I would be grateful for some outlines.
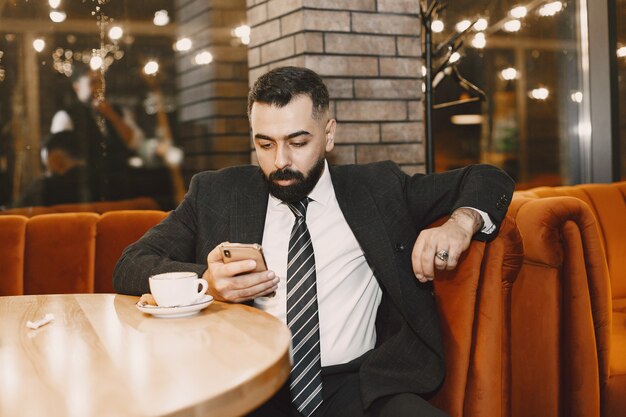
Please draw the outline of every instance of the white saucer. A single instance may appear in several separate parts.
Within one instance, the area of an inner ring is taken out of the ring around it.
[[[193,304],[183,306],[169,307],[162,307],[146,305],[141,306],[138,302],[136,305],[137,309],[144,313],[153,315],[154,317],[165,318],[177,318],[191,316],[196,314],[211,304],[213,300],[213,297],[209,295],[205,295],[201,300]]]

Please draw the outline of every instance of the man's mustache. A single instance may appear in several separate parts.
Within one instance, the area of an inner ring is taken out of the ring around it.
[[[303,181],[305,176],[300,172],[289,169],[283,169],[272,172],[269,176],[270,181],[291,180],[293,179]]]

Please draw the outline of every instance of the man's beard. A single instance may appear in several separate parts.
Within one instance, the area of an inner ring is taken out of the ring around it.
[[[265,174],[263,177],[269,185],[269,190],[272,195],[284,202],[292,203],[300,201],[312,191],[319,180],[323,172],[325,164],[325,158],[322,156],[310,170],[305,177],[301,172],[292,170],[288,168],[275,171],[269,174],[269,179]],[[285,186],[281,186],[275,183],[275,181],[282,180],[290,180],[292,179],[296,180],[293,184]]]

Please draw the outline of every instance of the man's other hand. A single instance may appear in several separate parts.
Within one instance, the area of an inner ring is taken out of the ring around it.
[[[218,245],[208,254],[207,259],[208,268],[204,273],[202,278],[206,279],[209,285],[208,293],[212,295],[216,300],[237,303],[268,295],[277,290],[279,280],[273,271],[254,272],[249,273],[256,268],[256,262],[252,260],[248,260],[236,261],[225,264]]]
[[[469,247],[472,236],[483,226],[483,219],[477,211],[469,208],[460,208],[455,210],[449,219],[441,226],[423,230],[419,235],[415,243],[412,254],[412,265],[416,277],[420,282],[424,283],[433,279],[435,274],[435,269],[442,270],[451,270],[455,268],[462,253]]]

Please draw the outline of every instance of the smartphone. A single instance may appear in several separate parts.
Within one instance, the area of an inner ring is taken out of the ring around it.
[[[251,272],[259,272],[266,271],[267,267],[261,245],[257,244],[227,243],[223,243],[220,247],[221,252],[224,263],[251,259],[256,261],[256,268]]]
[[[256,268],[251,272],[259,272],[266,271],[267,267],[263,252],[261,245],[257,244],[226,243],[225,243],[220,245],[220,249],[224,263],[252,259],[256,261]],[[273,292],[264,297],[273,298],[277,293]]]

